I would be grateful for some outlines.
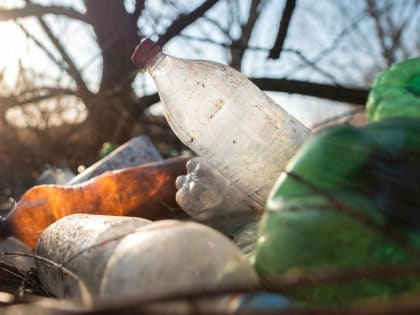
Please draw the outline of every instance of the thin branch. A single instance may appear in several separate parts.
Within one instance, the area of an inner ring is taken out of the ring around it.
[[[4,21],[33,16],[40,17],[44,15],[49,14],[61,15],[88,23],[90,23],[86,15],[69,7],[57,6],[44,6],[36,4],[31,3],[22,8],[12,9],[0,9],[0,21]]]
[[[379,42],[382,49],[382,53],[388,67],[394,62],[392,54],[392,52],[388,46],[386,42],[386,32],[381,22],[380,15],[376,6],[376,4],[374,0],[367,0],[368,13],[373,19],[375,25],[375,29],[377,36],[377,38]]]
[[[203,42],[219,46],[230,49],[232,48],[243,49],[247,49],[255,51],[259,51],[266,52],[270,50],[269,48],[250,45],[246,45],[246,46],[239,42],[232,42],[231,44],[224,42],[219,42],[207,37],[197,37],[186,34],[180,34],[179,36],[186,39],[196,41]],[[303,62],[309,66],[322,75],[331,80],[332,84],[333,82],[335,86],[341,86],[338,81],[334,75],[321,68],[309,59],[300,51],[296,49],[288,48],[283,48],[282,52],[286,53],[290,53],[295,55]]]
[[[408,17],[406,20],[402,22],[400,26],[396,29],[394,34],[392,36],[392,41],[393,39],[392,45],[390,49],[391,52],[395,53],[395,52],[399,45],[401,46],[401,40],[402,34],[406,27],[409,22],[409,21]],[[394,56],[394,60],[396,59]]]
[[[259,0],[253,0],[251,3],[251,7],[249,13],[248,19],[246,23],[245,24],[241,26],[242,31],[241,38],[243,44],[246,45],[248,44],[253,30],[256,23],[261,13],[262,9],[262,8],[266,2]]]
[[[230,50],[231,54],[231,66],[237,70],[241,70],[242,61],[245,53],[245,49],[238,49],[233,47],[238,46],[242,46],[247,47],[251,37],[252,32],[261,12],[261,0],[252,0],[249,11],[248,18],[245,24],[241,25],[241,33],[240,37],[232,42],[232,46]]]
[[[274,91],[305,95],[310,96],[337,101],[350,103],[354,105],[364,106],[366,102],[369,91],[370,90],[336,86],[303,81],[283,79],[265,78],[249,78],[260,88],[269,91]],[[159,101],[158,93],[147,95],[140,97],[136,103],[142,106],[135,111],[140,115],[143,109],[148,107]],[[118,91],[109,91],[112,93],[118,93]]]
[[[295,181],[303,185],[317,194],[325,197],[329,201],[332,206],[332,211],[346,215],[356,221],[360,224],[377,233],[395,244],[417,259],[420,259],[420,251],[413,247],[405,236],[398,231],[391,229],[376,222],[367,216],[355,210],[350,206],[338,199],[332,194],[326,190],[321,188],[297,174],[292,172],[285,172],[287,176],[291,178]]]
[[[266,78],[250,78],[257,86],[264,90],[284,92],[311,96],[343,102],[351,103],[351,104],[364,106],[366,102],[369,90],[365,89],[351,88],[310,82],[304,81],[284,79]]]
[[[158,103],[160,100],[158,93],[154,93],[154,94],[145,95],[140,98],[137,103],[140,104],[142,109],[139,113],[140,114],[142,114],[144,110],[154,104]]]
[[[328,125],[337,123],[342,121],[343,120],[347,121],[352,119],[355,115],[366,112],[364,111],[366,110],[362,107],[356,107],[356,108],[335,116],[329,118],[322,121],[318,122],[311,126],[311,130],[317,130],[324,127],[328,126]]]
[[[80,72],[77,68],[72,59],[67,52],[64,47],[59,40],[54,34],[51,29],[48,25],[44,20],[42,16],[37,16],[36,18],[42,28],[50,40],[61,55],[63,59],[68,66],[68,69],[65,69],[67,73],[71,76],[76,83],[80,91],[79,95],[84,95],[84,96],[92,94],[88,88],[87,88],[86,84],[83,79]],[[31,0],[25,0],[26,6],[29,7],[34,5]]]
[[[83,79],[80,72],[77,68],[72,59],[67,52],[59,40],[53,33],[51,29],[48,25],[42,18],[38,17],[37,19],[43,29],[49,38],[56,48],[60,53],[63,59],[69,67],[67,71],[76,83],[82,94],[86,95],[91,93]]]
[[[25,257],[30,257],[39,262],[45,265],[56,268],[76,282],[80,291],[82,303],[85,305],[91,305],[91,297],[88,290],[86,285],[84,282],[77,274],[63,266],[63,265],[45,257],[30,253],[11,252],[7,252],[3,251],[4,252],[0,252],[0,256]]]
[[[136,0],[135,9],[132,15],[136,19],[140,17],[145,7],[145,0]]]
[[[360,14],[356,15],[354,19],[338,33],[336,37],[332,40],[330,44],[322,50],[312,59],[312,63],[316,64],[320,62],[332,53],[345,38],[355,30],[357,25],[370,16],[363,10]],[[301,70],[304,66],[304,64],[300,64],[291,69],[285,76],[287,77],[294,74],[299,70]],[[383,12],[389,9],[393,4],[389,4],[377,11]]]
[[[49,49],[41,42],[31,33],[27,30],[25,26],[18,21],[15,21],[15,23],[21,30],[25,35],[27,37],[33,41],[47,56],[50,60],[54,62],[60,69],[64,69],[67,73],[69,69],[66,69],[66,65],[61,61],[57,59]]]
[[[226,28],[222,26],[220,22],[216,20],[211,17],[207,16],[203,16],[202,19],[218,29],[224,36],[230,39],[231,39],[231,37],[229,33],[229,27]]]
[[[292,16],[295,8],[296,2],[296,0],[287,0],[286,3],[281,20],[279,27],[279,28],[275,42],[273,47],[269,54],[268,58],[274,59],[278,59],[282,50],[284,42],[286,38]]]
[[[188,305],[193,307],[195,302],[209,298],[243,293],[276,292],[286,292],[292,289],[310,286],[314,287],[331,283],[345,284],[362,279],[392,279],[420,275],[420,265],[406,266],[374,266],[346,269],[303,272],[297,275],[285,275],[270,281],[262,280],[261,284],[227,288],[217,288],[204,291],[199,290],[183,293],[178,293],[148,300],[134,299],[116,303],[107,303],[100,308],[85,312],[84,314],[106,315],[111,314],[147,314],[162,315],[168,313],[152,307],[157,303],[164,307],[166,302],[182,301],[192,303]],[[420,304],[419,295],[412,295],[403,299],[396,298],[386,301],[356,304],[350,307],[345,305],[340,307],[313,307],[309,306],[303,307],[298,304],[292,304],[283,308],[275,308],[263,310],[254,313],[269,315],[273,314],[282,315],[398,315],[419,314]],[[190,310],[189,315],[220,315],[229,313],[226,309],[219,311],[211,309]],[[246,307],[242,313],[248,314]]]
[[[70,95],[77,95],[77,93],[71,89],[50,87],[43,87],[45,88],[33,89],[35,90],[26,91],[18,95],[9,96],[5,97],[0,97],[0,107],[4,110],[12,107],[25,105],[26,104],[34,103],[49,99],[54,97]]]
[[[296,55],[306,64],[322,75],[329,79],[336,86],[341,88],[341,84],[340,84],[335,76],[322,68],[314,62],[309,59],[300,51],[295,49],[291,49],[283,48],[282,51],[285,52],[292,52]]]
[[[28,298],[25,293],[29,291],[30,292],[44,296],[49,296],[50,294],[43,289],[39,282],[35,279],[34,274],[32,270],[25,272],[18,269],[13,262],[8,261],[8,263],[0,262],[0,279],[2,286],[6,287],[11,290],[17,291],[18,297],[13,295],[13,297],[7,303],[14,304],[18,302],[30,302],[32,298]]]
[[[360,106],[364,106],[366,102],[369,91],[370,90],[345,87],[340,87],[332,85],[322,84],[310,82],[284,79],[262,78],[249,78],[260,88],[269,91],[276,91],[297,94],[306,95],[326,99],[349,103]],[[137,103],[141,106],[142,109],[150,106],[159,101],[159,97],[157,93],[146,95],[138,99]],[[138,109],[139,115],[143,110]]]
[[[220,46],[226,48],[232,48],[230,47],[241,49],[250,49],[250,50],[266,52],[269,51],[269,48],[257,46],[249,45],[245,46],[240,43],[233,43],[231,44],[227,42],[220,42],[208,37],[198,37],[186,34],[180,34],[179,37],[186,38],[184,39],[195,41],[207,43],[217,46]]]
[[[188,14],[184,15],[185,14],[181,15],[171,24],[163,35],[161,35],[157,43],[162,46],[166,43],[171,39],[179,34],[187,27],[197,20],[197,19],[201,17],[211,8],[219,1],[217,0],[206,0],[204,3]]]

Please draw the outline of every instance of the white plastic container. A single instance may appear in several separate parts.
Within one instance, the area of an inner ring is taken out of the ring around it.
[[[74,298],[87,306],[108,302],[117,302],[130,299],[143,300],[188,292],[196,292],[202,290],[257,284],[258,278],[253,268],[237,247],[227,238],[220,233],[206,226],[197,223],[168,220],[152,222],[138,218],[79,214],[66,217],[49,226],[40,237],[34,253],[65,267],[83,282],[83,287],[71,276],[65,273],[60,269],[41,260],[36,260],[39,277],[43,285],[59,298]]]
[[[179,139],[200,156],[204,157],[209,164],[218,170],[232,183],[239,186],[249,198],[263,205],[272,186],[290,159],[308,136],[310,131],[278,105],[255,85],[239,72],[225,65],[206,61],[179,59],[163,54],[160,47],[147,38],[138,45],[133,56],[133,62],[151,75],[158,89],[168,123]]]
[[[81,298],[85,300],[93,300],[98,296],[104,270],[109,258],[117,245],[124,237],[152,221],[134,217],[111,216],[82,214],[75,214],[63,218],[48,227],[41,235],[36,245],[35,252],[38,256],[44,257],[63,266],[78,276],[85,286],[88,292],[83,292],[75,279],[64,273],[58,268],[36,259],[36,264],[41,282],[56,296],[61,298],[68,297]],[[82,297],[82,293],[90,295],[88,298]]]
[[[105,300],[115,299],[119,297],[134,298],[138,300],[159,299],[170,295],[196,292],[240,286],[256,286],[258,279],[253,268],[240,251],[231,241],[220,233],[204,225],[192,222],[186,222],[171,220],[165,220],[152,223],[141,228],[123,239],[116,248],[106,267],[101,287],[101,298]]]

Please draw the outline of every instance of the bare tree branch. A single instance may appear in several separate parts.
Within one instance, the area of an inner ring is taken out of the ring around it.
[[[369,92],[369,90],[336,86],[295,80],[264,78],[249,78],[260,88],[269,91],[274,91],[305,95],[326,99],[350,103],[355,105],[364,106]],[[147,95],[140,97],[137,102],[139,105],[137,115],[142,115],[142,110],[158,102],[159,98],[158,93]]]
[[[241,33],[240,37],[232,42],[231,55],[231,66],[236,69],[240,70],[242,62],[245,52],[246,48],[238,49],[238,46],[247,47],[253,30],[256,23],[259,17],[261,12],[261,8],[260,6],[261,0],[252,0],[249,11],[247,22],[241,26]]]
[[[133,13],[133,15],[136,19],[141,16],[142,13],[145,7],[145,0],[136,0],[135,9]]]
[[[157,43],[162,46],[175,36],[181,33],[181,31],[194,22],[203,15],[219,1],[217,0],[206,0],[204,3],[186,15],[181,15],[171,24],[163,35],[161,35]]]
[[[231,37],[229,33],[229,26],[226,27],[221,25],[221,23],[215,19],[209,16],[203,16],[202,19],[211,24],[215,27],[227,38],[231,39]],[[181,34],[178,36],[182,36],[185,34]]]
[[[357,29],[356,26],[366,19],[370,17],[368,13],[367,15],[364,9],[363,11],[352,19],[349,24],[344,27],[335,37],[328,46],[323,49],[312,59],[312,63],[316,64],[320,63],[323,59],[327,58],[331,53],[335,51],[339,44],[355,30]],[[294,67],[289,71],[285,75],[286,77],[294,74],[299,70],[303,69],[304,65],[305,64],[301,64]],[[379,10],[378,9],[378,13],[384,12],[392,7],[392,3],[387,5],[386,5]]]
[[[218,312],[202,309],[196,310],[192,308],[199,299],[237,294],[267,292],[289,292],[294,289],[329,285],[334,284],[338,286],[348,284],[367,279],[373,280],[396,279],[400,278],[407,279],[411,277],[417,278],[420,273],[420,265],[389,265],[346,268],[303,271],[284,275],[270,279],[262,279],[258,285],[236,286],[206,290],[177,293],[158,298],[143,300],[138,299],[125,303],[115,303],[107,305],[101,309],[87,314],[105,315],[117,314],[147,314],[162,315],[166,312],[159,312],[157,308],[147,308],[155,303],[173,302],[177,301],[190,302],[191,310],[188,314],[195,315],[225,314],[230,312]],[[263,312],[243,312],[248,314],[283,315],[410,315],[419,314],[420,302],[418,293],[410,295],[390,298],[386,301],[373,300],[350,306],[346,305],[338,306],[306,306],[302,307],[297,303],[283,309],[279,308],[268,309]]]
[[[12,107],[26,105],[24,104],[34,103],[48,99],[60,96],[71,95],[77,95],[76,91],[69,89],[65,88],[47,87],[41,87],[41,88],[29,90],[22,93],[18,95],[8,96],[4,96],[0,97],[0,107],[4,110]]]
[[[91,94],[90,90],[87,88],[86,84],[83,79],[80,72],[77,68],[72,59],[67,52],[59,40],[53,33],[47,23],[41,17],[37,17],[37,19],[43,29],[49,38],[56,48],[60,53],[63,59],[69,67],[67,71],[76,83],[82,95],[87,95]]]
[[[409,19],[406,19],[406,20],[402,22],[400,26],[395,30],[394,34],[392,34],[392,39],[393,41],[390,49],[391,51],[392,52],[396,52],[395,51],[399,45],[402,49],[401,40],[402,34],[406,26],[409,22]],[[395,60],[395,57],[394,58]]]
[[[368,12],[373,19],[375,24],[375,29],[377,34],[377,38],[381,46],[383,56],[386,62],[388,67],[394,62],[392,52],[389,46],[387,45],[386,40],[386,31],[385,31],[381,22],[380,15],[376,6],[376,4],[374,0],[367,0],[367,2]]]
[[[89,23],[89,19],[84,14],[69,7],[57,6],[44,6],[31,3],[22,8],[12,9],[0,9],[0,21],[4,21],[33,16],[39,17],[48,14],[62,15],[70,18],[77,19],[84,22]]]
[[[291,19],[292,16],[295,8],[296,2],[296,0],[287,0],[286,3],[281,20],[279,27],[279,28],[275,42],[273,47],[269,54],[268,58],[274,59],[278,59],[282,50],[283,45],[286,38]]]
[[[369,91],[370,90],[364,89],[350,88],[330,85],[310,82],[295,80],[267,78],[250,78],[257,86],[264,90],[275,91],[312,96],[316,97],[359,105],[365,105]]]
[[[27,28],[18,21],[15,21],[16,25],[20,28],[25,35],[26,36],[30,39],[46,54],[48,58],[56,64],[60,69],[64,69],[67,73],[69,69],[66,69],[66,65],[61,61],[57,59],[49,49],[39,40],[32,34],[27,29]]]
[[[365,108],[361,107],[355,107],[355,108],[343,113],[331,117],[319,122],[312,125],[311,128],[312,131],[316,131],[329,125],[346,122],[350,121],[353,118],[358,114],[366,113]]]
[[[155,94],[146,95],[142,96],[137,102],[140,106],[137,107],[137,113],[138,115],[142,115],[144,110],[145,109],[156,103],[158,103],[160,100],[158,93],[153,93]]]
[[[181,34],[180,37],[190,40],[208,43],[230,49],[234,48],[243,50],[247,49],[249,50],[266,52],[271,49],[263,47],[248,45],[243,45],[239,42],[231,43],[225,43],[221,42],[208,38],[191,36],[187,34]],[[332,74],[319,66],[305,56],[300,50],[288,48],[283,48],[282,52],[293,54],[297,56],[302,62],[312,68],[320,74],[329,79],[333,84],[337,86],[341,86],[336,77]]]

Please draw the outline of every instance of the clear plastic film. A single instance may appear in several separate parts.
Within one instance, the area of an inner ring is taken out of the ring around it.
[[[248,196],[236,185],[231,182],[216,169],[208,164],[204,158],[194,157],[187,162],[187,174],[178,177],[176,181],[176,186],[178,190],[176,196],[176,201],[194,220],[207,223],[220,230],[228,234],[232,235],[245,224],[255,220],[260,216],[263,210],[261,206],[252,198]]]

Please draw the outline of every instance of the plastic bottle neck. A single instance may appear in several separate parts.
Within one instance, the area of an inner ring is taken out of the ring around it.
[[[146,72],[149,72],[147,73],[152,74],[154,71],[163,60],[165,57],[169,57],[167,55],[162,52],[158,52],[155,56],[148,61],[143,70]]]

